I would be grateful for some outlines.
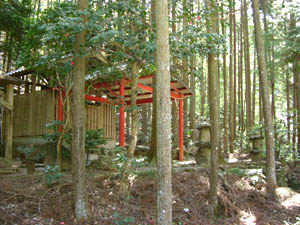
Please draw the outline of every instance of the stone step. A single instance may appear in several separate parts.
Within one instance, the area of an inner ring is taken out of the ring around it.
[[[10,174],[14,174],[18,172],[16,171],[19,169],[15,168],[0,168],[0,175]]]

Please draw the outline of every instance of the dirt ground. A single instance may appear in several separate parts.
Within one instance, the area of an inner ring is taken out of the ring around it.
[[[0,225],[13,224],[23,225],[32,224],[63,224],[67,225],[84,224],[114,224],[118,225],[129,224],[156,224],[156,179],[154,173],[132,176],[130,193],[126,201],[121,198],[118,193],[118,177],[100,174],[88,177],[88,190],[91,216],[88,222],[82,223],[75,221],[72,209],[72,195],[71,176],[66,174],[59,183],[49,188],[44,184],[42,175],[36,175],[4,176],[0,177]],[[221,214],[216,218],[210,216],[208,200],[209,180],[209,172],[206,168],[199,170],[173,172],[173,224],[225,225],[241,224],[250,225],[255,224],[268,225],[300,224],[300,194],[287,188],[278,188],[278,198],[271,198],[264,193],[265,182],[254,182],[249,179],[232,174],[226,174],[220,175],[219,184],[219,203],[221,207]]]

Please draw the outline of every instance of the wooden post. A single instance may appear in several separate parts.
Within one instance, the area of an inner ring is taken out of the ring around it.
[[[121,103],[122,105],[120,109],[120,113],[119,128],[120,126],[119,135],[119,146],[124,147],[125,145],[125,104],[124,106],[125,102],[124,99],[121,99]],[[121,80],[120,85],[120,94],[121,98],[124,98],[124,93],[125,91],[124,84]]]
[[[6,121],[5,128],[5,158],[7,162],[11,167],[12,163],[12,150],[13,132],[13,110],[10,110],[12,111],[6,109],[6,118],[5,123]],[[6,87],[6,102],[13,106],[13,89],[14,85],[12,84],[8,84]]]
[[[63,120],[63,110],[62,97],[62,93],[61,95],[58,91],[58,121],[62,122]],[[62,132],[63,126],[61,125],[59,125],[59,132]]]
[[[58,113],[57,117],[58,121],[63,122],[63,104],[62,93],[58,92],[58,104],[57,113]],[[58,146],[62,143],[58,144],[57,142],[57,164],[58,166],[60,171],[62,171],[63,166],[62,163],[62,146]],[[61,134],[63,130],[63,126],[61,123],[58,128],[58,130]],[[60,138],[59,139],[60,141]]]
[[[180,99],[179,102],[179,160],[182,161],[183,159],[183,146],[184,140],[183,133],[184,135],[183,126],[183,99]]]

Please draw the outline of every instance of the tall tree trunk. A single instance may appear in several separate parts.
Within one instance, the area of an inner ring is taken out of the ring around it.
[[[256,53],[254,49],[254,57],[253,62],[254,60],[253,73],[253,84],[252,88],[253,86],[252,95],[252,104],[251,111],[252,109],[251,122],[252,122],[251,126],[253,127],[255,123],[255,109],[256,101],[255,103],[256,93]]]
[[[294,134],[297,136],[297,146],[298,156],[300,153],[300,123],[299,125],[300,119],[300,71],[299,54],[295,53],[294,52],[293,58],[292,65],[294,81],[295,99],[296,118],[295,120],[297,125],[295,131],[298,134]],[[294,14],[291,14],[290,18],[290,29],[292,33],[295,33],[296,25],[296,18]],[[296,142],[296,136],[295,138],[295,144]]]
[[[138,73],[139,67],[137,62],[135,62],[132,64],[131,73],[131,109],[132,107],[131,116],[131,132],[127,154],[128,157],[133,157],[136,146],[138,133],[138,114],[136,102],[137,98],[138,88],[137,86],[138,82]]]
[[[148,134],[148,116],[147,111],[148,113],[148,108],[146,104],[143,104],[142,107],[142,132],[144,139],[143,137],[143,142],[146,142]],[[146,0],[142,0],[142,8],[145,12],[146,10]],[[143,22],[144,26],[147,26],[147,20],[146,15],[143,19]]]
[[[233,6],[232,0],[230,0],[230,13],[229,17],[230,23],[230,40],[229,38],[230,44],[230,53],[229,72],[229,132],[229,141],[230,153],[233,153],[234,151],[234,126],[234,92],[233,88],[234,88],[233,68],[233,53],[234,55],[233,46],[233,10],[232,6]]]
[[[300,153],[300,127],[299,123],[300,119],[300,67],[299,60],[295,57],[294,56],[293,63],[293,72],[295,79],[296,98],[297,102],[297,120],[296,118],[297,124],[297,146],[298,156]]]
[[[131,115],[131,131],[127,153],[127,159],[122,169],[122,173],[120,181],[120,191],[124,198],[128,197],[129,185],[129,176],[130,174],[132,161],[136,147],[137,140],[138,136],[138,114],[136,102],[137,98],[138,88],[137,86],[138,82],[138,76],[139,66],[137,62],[133,62],[131,69],[131,103],[130,107],[132,108]]]
[[[6,72],[10,72],[12,63],[13,46],[13,34],[11,34],[9,38],[8,47],[7,57],[6,66]]]
[[[290,87],[289,74],[289,70],[286,66],[285,70],[286,78],[286,100],[287,106],[286,104],[287,109],[286,107],[287,113],[287,134],[288,142],[289,144],[291,140],[290,127],[291,129],[290,118]]]
[[[200,78],[201,88],[200,92],[201,98],[200,113],[201,117],[204,117],[206,114],[205,108],[206,98],[206,92],[207,94],[206,89],[207,85],[206,84],[206,79],[203,68],[204,68],[204,57],[201,58],[201,63],[200,67],[201,69]]]
[[[245,129],[244,120],[244,110],[243,85],[243,46],[243,29],[242,24],[240,24],[239,39],[239,95],[240,101],[239,99],[240,113],[239,117],[240,119],[240,130],[242,133]],[[241,17],[243,17],[243,10],[241,10]],[[242,148],[242,140],[241,142],[241,150]]]
[[[128,110],[128,112],[126,112],[126,142],[128,143],[129,140],[127,139],[130,137],[131,123],[131,114]]]
[[[242,35],[243,33],[242,28],[242,24],[240,24],[239,37],[238,36],[239,41],[238,50],[239,53],[238,58],[238,98],[239,110],[239,130],[241,134],[242,135],[243,135],[244,127],[244,116],[243,97],[243,40]],[[243,140],[241,137],[240,142],[240,150],[242,153],[243,147]],[[243,16],[242,9],[241,11],[241,17]]]
[[[297,107],[297,100],[296,81],[296,77],[294,73],[293,74],[293,125],[292,140],[292,144],[294,153],[296,156],[296,150],[297,152],[296,145],[297,128],[297,111],[296,113]]]
[[[175,149],[179,147],[179,117],[178,119],[179,112],[178,108],[179,104],[178,104],[177,100],[173,100],[172,103],[172,131],[173,135],[172,148]]]
[[[150,163],[155,165],[157,162],[157,157],[156,159],[157,151],[157,122],[156,124],[157,116],[156,118],[157,112],[157,97],[156,90],[157,77],[156,73],[153,77],[152,85],[153,89],[153,93],[152,97],[153,101],[152,106],[152,124],[151,141],[151,145],[149,153],[148,152],[147,156]],[[151,16],[152,26],[154,26],[155,22],[155,15],[156,17],[155,8],[156,0],[151,0]]]
[[[246,103],[246,126],[247,130],[251,129],[252,122],[251,121],[251,85],[250,66],[250,58],[249,41],[248,22],[247,5],[246,0],[243,0],[243,26],[244,36],[243,34],[244,40],[244,45],[245,53],[244,51],[245,61],[245,70],[246,90],[246,97],[245,95]]]
[[[75,35],[74,53],[76,54],[75,61],[73,77],[72,104],[72,116],[73,120],[72,133],[72,151],[73,189],[74,203],[75,215],[78,220],[83,220],[88,218],[88,205],[86,189],[85,158],[85,103],[84,99],[85,87],[86,65],[86,57],[81,55],[80,55],[82,51],[85,46],[86,29]],[[78,11],[86,10],[88,7],[88,0],[78,0],[77,7]],[[87,18],[82,17],[83,21],[85,22]]]
[[[170,137],[171,129],[171,112],[170,89],[170,66],[169,43],[169,31],[168,8],[168,0],[155,0],[157,36],[156,42],[157,46],[157,60],[156,58],[157,66],[157,89],[156,87],[157,95],[157,150],[158,172],[157,206],[157,225],[172,225],[172,179],[171,166],[172,168],[171,159],[171,141]]]
[[[252,0],[253,13],[253,17],[255,30],[255,38],[257,53],[257,57],[258,65],[260,72],[260,87],[262,92],[263,107],[265,126],[266,150],[266,154],[267,162],[266,169],[267,191],[273,195],[277,186],[275,165],[274,142],[274,131],[272,117],[271,106],[269,97],[270,97],[268,82],[267,66],[266,64],[264,48],[264,44],[260,21],[259,10],[259,4],[258,0]]]
[[[224,120],[224,155],[227,156],[228,156],[228,118],[227,120],[228,114],[228,100],[227,95],[228,91],[227,82],[227,64],[226,60],[227,56],[227,52],[224,50],[223,55],[223,73],[224,91],[224,116],[223,114]],[[222,15],[222,20],[221,24],[222,30],[222,34],[225,38],[226,34],[225,21],[223,10],[223,6],[222,5],[221,17]],[[224,48],[225,50],[226,44],[226,43],[224,43]]]
[[[233,2],[233,41],[233,106],[234,104],[233,113],[233,133],[234,141],[236,138],[236,113],[237,101],[236,94],[237,96],[236,90],[237,86],[236,82],[237,82],[237,44],[236,25],[236,19],[235,4],[236,4],[234,0]]]
[[[211,130],[211,148],[210,171],[210,203],[214,213],[216,214],[218,211],[217,193],[218,177],[218,157],[219,135],[219,107],[218,102],[219,96],[216,94],[219,93],[218,89],[217,80],[218,64],[217,60],[216,55],[212,49],[211,50],[208,55],[208,77],[209,99],[210,114]],[[207,29],[208,33],[213,33],[211,34],[217,33],[217,15],[218,11],[216,6],[216,2],[213,0],[207,0],[206,3],[207,7],[210,11],[210,15],[208,16],[207,23]]]
[[[179,104],[176,103],[178,103],[177,100],[173,100],[175,101],[172,101],[172,126],[173,140],[172,145],[174,150],[175,149],[179,147],[179,112],[178,108]],[[172,32],[175,33],[176,33],[176,0],[172,1]],[[173,64],[176,66],[178,63],[178,59],[175,57],[173,57]]]
[[[183,70],[183,80],[187,86],[188,84],[189,86],[189,78],[188,61],[188,57],[184,55],[182,64]],[[188,0],[183,0],[183,36],[186,36],[187,32],[188,20],[186,13],[187,10],[188,12],[187,1]],[[183,108],[184,114],[184,135],[186,138],[186,131],[188,128],[188,98],[185,98],[184,103],[184,110]]]
[[[192,70],[191,79],[191,88],[194,94],[194,95],[191,96],[190,105],[190,120],[191,124],[190,124],[192,132],[192,140],[194,144],[196,140],[196,123],[195,118],[196,110],[195,108],[196,102],[195,89],[196,91],[195,84],[195,75],[193,71],[195,71],[195,67],[196,59],[193,55],[192,57],[191,62],[191,72]]]
[[[145,138],[144,137],[144,141],[147,139],[145,139],[148,135],[148,106],[147,104],[143,104],[142,107],[142,133]]]
[[[2,72],[4,73],[6,72],[6,68],[7,56],[9,48],[9,38],[10,40],[9,36],[10,36],[8,32],[5,32],[5,36],[4,49],[3,55],[2,58],[3,56],[2,67]]]
[[[274,60],[274,48],[271,46],[275,45],[273,43],[273,38],[271,34],[269,32],[269,28],[267,19],[267,15],[269,12],[268,1],[262,1],[261,3],[263,14],[264,31],[266,39],[265,46],[266,61],[267,67],[267,72],[268,70],[270,76],[271,92],[271,100],[272,98],[271,105],[272,115],[274,123],[276,124],[276,119],[275,98],[275,87]],[[277,135],[276,126],[274,126],[274,133],[275,143],[277,143]],[[274,148],[276,148],[274,150],[277,154],[277,144],[275,144]],[[271,44],[266,44],[267,42]]]

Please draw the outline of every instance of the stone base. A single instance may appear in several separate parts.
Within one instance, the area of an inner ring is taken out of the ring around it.
[[[251,151],[250,153],[250,157],[253,162],[260,162],[262,159],[263,158],[262,153],[261,151]]]
[[[195,156],[195,158],[197,165],[203,165],[201,166],[205,165],[209,166],[210,162],[210,148],[199,148]]]

